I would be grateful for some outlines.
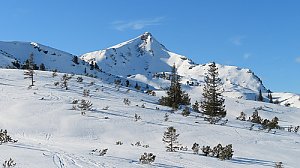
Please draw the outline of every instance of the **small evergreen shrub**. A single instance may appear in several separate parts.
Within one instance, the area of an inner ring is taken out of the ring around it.
[[[192,147],[193,153],[198,154],[199,152],[200,147],[199,144],[195,143],[194,143]]]
[[[131,103],[131,102],[128,98],[124,98],[123,101],[124,104],[129,106]]]
[[[116,145],[123,145],[123,142],[119,141],[118,142],[117,140]]]
[[[10,160],[4,162],[3,164],[3,168],[10,168],[16,166],[16,164],[12,158],[8,159]]]
[[[83,90],[83,95],[84,97],[88,97],[90,94],[90,90],[86,89]]]
[[[83,78],[81,77],[77,77],[77,82],[81,83],[82,81],[83,83]]]
[[[5,130],[1,129],[0,132],[0,145],[3,143],[7,143],[10,142],[15,143],[19,140],[13,140],[10,135],[8,135],[6,128]]]
[[[139,116],[139,115],[135,113],[134,120],[135,118],[135,121],[141,120],[141,116]]]
[[[145,164],[150,164],[154,162],[156,157],[155,155],[151,153],[147,153],[145,152],[142,156],[141,154],[140,160],[139,158],[140,163]]]
[[[186,117],[190,115],[190,111],[189,107],[186,106],[182,112],[182,114],[185,118]]]
[[[243,111],[242,113],[241,111],[240,116],[236,117],[236,119],[242,121],[246,121],[246,115]]]

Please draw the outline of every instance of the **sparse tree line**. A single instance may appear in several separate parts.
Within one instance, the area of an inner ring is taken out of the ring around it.
[[[232,158],[233,154],[232,144],[227,145],[224,147],[220,144],[218,144],[218,145],[212,148],[209,147],[211,146],[204,146],[201,148],[201,152],[202,150],[204,156],[209,156],[218,158],[222,160],[229,160]],[[178,139],[179,135],[174,127],[168,127],[163,136],[163,142],[167,144],[166,149],[167,152],[175,152],[178,150],[182,150],[186,151],[187,149],[187,147],[183,148],[183,146],[179,145]],[[200,146],[199,144],[195,143],[194,143],[191,149],[192,149],[193,153],[198,154],[199,154]]]
[[[252,115],[247,120],[247,115],[243,112],[239,113],[241,114],[235,119],[242,121],[246,121],[255,123],[251,125],[250,130],[252,130],[254,126],[254,124],[257,124],[261,125],[261,129],[265,129],[269,132],[273,129],[279,129],[284,130],[285,128],[278,125],[279,118],[275,116],[272,120],[264,119],[260,117],[257,109],[256,108]],[[299,130],[299,128],[300,126],[288,126],[290,127],[286,127],[288,132],[293,132],[297,133]],[[259,107],[258,109],[260,109]]]
[[[205,83],[203,90],[203,100],[199,103],[197,100],[192,106],[192,110],[199,113],[201,112],[204,115],[206,115],[205,120],[212,124],[216,124],[219,121],[226,116],[226,112],[224,102],[225,100],[222,95],[222,85],[221,80],[218,76],[218,69],[213,61],[209,66],[207,74],[204,79]],[[181,88],[180,79],[179,75],[177,75],[177,71],[174,63],[170,76],[171,84],[167,91],[167,96],[163,96],[159,101],[159,104],[162,105],[171,107],[174,110],[181,109],[179,108],[184,107],[182,111],[182,116],[188,116],[190,113],[190,99],[188,94],[184,92]]]

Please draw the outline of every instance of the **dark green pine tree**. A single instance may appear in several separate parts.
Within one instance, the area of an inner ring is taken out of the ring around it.
[[[164,143],[165,143],[168,145],[166,146],[167,150],[165,151],[170,152],[175,152],[178,147],[178,141],[177,141],[179,134],[176,133],[176,129],[172,126],[167,128],[167,131],[164,132],[163,139],[162,139]]]
[[[222,85],[221,80],[218,76],[218,69],[216,66],[215,62],[214,62],[209,65],[208,73],[204,80],[206,82],[205,83],[203,91],[203,100],[201,103],[201,107],[203,111],[204,114],[208,116],[208,121],[213,124],[218,122],[221,118],[226,116],[226,112],[224,103],[224,99],[222,95],[221,86]]]
[[[195,103],[195,104],[192,105],[192,109],[196,112],[199,112],[199,104],[197,100]]]
[[[39,68],[41,71],[45,71],[46,69],[44,64],[42,62],[39,67]]]
[[[23,78],[27,79],[27,78],[31,79],[31,84],[28,86],[30,87],[34,86],[34,64],[35,66],[34,61],[34,56],[32,52],[29,57],[30,58],[26,60],[26,70],[24,72],[25,77]]]
[[[165,98],[164,96],[159,100],[159,104],[162,105],[171,107],[174,109],[179,109],[177,108],[181,105],[189,105],[190,103],[190,99],[188,94],[183,91],[182,91],[180,82],[179,75],[177,75],[177,71],[175,65],[175,63],[172,68],[171,77],[171,85],[167,92],[167,96]]]
[[[263,98],[261,88],[259,91],[258,99],[256,100],[260,101],[263,101]]]
[[[269,96],[269,103],[273,103],[273,101],[272,94],[270,92],[268,98]]]

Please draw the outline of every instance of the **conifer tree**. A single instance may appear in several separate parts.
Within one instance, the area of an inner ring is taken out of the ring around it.
[[[167,150],[165,151],[171,152],[175,152],[178,147],[177,144],[178,146],[178,141],[177,141],[179,134],[176,133],[176,129],[172,126],[167,128],[167,132],[166,130],[164,133],[163,139],[162,139],[164,143],[167,143],[167,147],[166,145]]]
[[[78,59],[78,57],[77,56],[73,56],[72,60],[75,64],[79,64]]]
[[[271,93],[269,93],[269,103],[273,103],[273,98]]]
[[[224,102],[225,101],[221,93],[221,80],[218,76],[218,69],[214,61],[213,63],[209,65],[208,73],[204,80],[205,81],[205,85],[203,91],[203,100],[201,103],[201,107],[202,109],[204,114],[208,115],[208,121],[213,124],[219,121],[221,118],[226,116],[226,112]]]
[[[174,109],[179,109],[177,108],[181,105],[189,105],[190,103],[190,99],[188,94],[183,91],[182,91],[180,82],[179,75],[177,75],[177,71],[175,65],[175,63],[172,68],[171,77],[171,85],[167,92],[167,96],[165,98],[164,96],[159,100],[159,104],[171,107]]]
[[[42,62],[39,67],[39,68],[41,71],[45,71],[46,69],[44,64]]]
[[[30,78],[31,80],[31,85],[28,86],[30,87],[34,86],[34,81],[35,83],[34,78],[34,60],[33,53],[31,53],[29,57],[30,58],[26,60],[26,69],[24,73],[25,77],[24,77],[25,79]]]
[[[261,88],[259,91],[258,99],[256,100],[260,101],[263,101],[263,98]]]
[[[192,109],[196,112],[199,112],[199,104],[197,100],[195,103],[195,104],[192,105]]]

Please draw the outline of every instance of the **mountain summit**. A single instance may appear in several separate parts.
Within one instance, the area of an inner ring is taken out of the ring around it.
[[[175,56],[178,57],[183,57],[168,51],[165,46],[160,43],[153,37],[151,33],[147,32],[133,39],[116,45],[108,48],[104,50],[96,51],[82,55],[81,58],[86,61],[91,63],[92,61],[97,63],[102,69],[104,71],[108,72],[122,76],[126,76],[136,74],[140,74],[150,76],[154,73],[159,72],[170,71],[170,67],[175,61],[171,59]]]

